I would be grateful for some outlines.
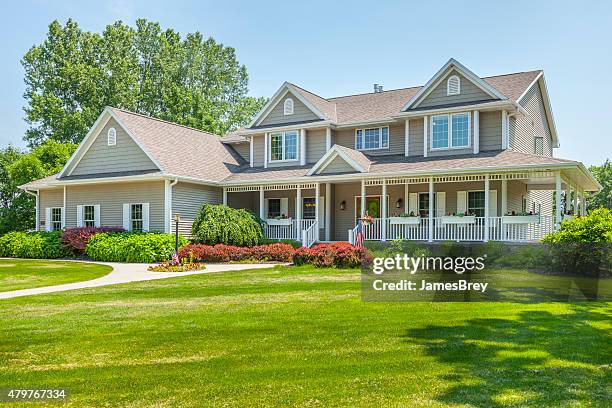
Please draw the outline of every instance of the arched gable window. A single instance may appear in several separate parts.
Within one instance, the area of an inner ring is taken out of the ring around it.
[[[448,79],[447,84],[447,94],[448,96],[455,95],[459,95],[460,93],[460,79],[457,75],[453,75]]]
[[[294,112],[294,102],[292,98],[287,98],[284,103],[284,115],[292,115]]]
[[[116,144],[116,129],[113,127],[112,127],[108,130],[107,137],[107,145],[110,146],[115,146]]]

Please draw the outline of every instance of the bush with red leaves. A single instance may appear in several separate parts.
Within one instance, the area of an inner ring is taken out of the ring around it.
[[[122,232],[125,230],[121,227],[78,227],[76,228],[68,228],[62,232],[60,240],[63,246],[78,254],[85,254],[85,249],[91,237],[99,233],[108,232]]]
[[[213,246],[202,244],[189,244],[179,249],[179,257],[182,261],[184,259],[190,262],[251,262],[255,261],[264,262],[268,261],[285,262],[291,262],[294,254],[295,250],[291,245],[282,243],[275,243],[275,244],[255,246],[253,247],[240,247],[222,244],[218,244]]]
[[[370,256],[366,249],[356,247],[346,242],[337,242],[339,243],[321,244],[316,245],[311,248],[301,248],[297,250],[293,257],[293,261],[295,265],[311,264],[317,267],[357,268],[361,266],[363,262],[369,262]]]

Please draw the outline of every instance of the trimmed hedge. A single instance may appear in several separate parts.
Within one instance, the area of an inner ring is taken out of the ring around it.
[[[275,244],[255,246],[253,247],[240,247],[221,244],[212,246],[203,244],[192,244],[182,247],[179,251],[179,257],[181,261],[194,262],[231,262],[254,261],[260,261],[291,262],[294,254],[295,250],[291,245],[282,243],[275,243]]]
[[[346,242],[339,242],[330,244],[320,244],[316,245],[311,248],[301,248],[297,250],[293,257],[293,261],[295,265],[311,264],[317,267],[357,268],[361,266],[363,262],[370,262],[371,258],[366,248],[359,248]]]
[[[175,245],[175,237],[173,234],[155,233],[142,233],[120,232],[118,233],[100,233],[93,236],[90,240],[86,247],[86,254],[94,260],[98,261],[113,262],[125,262],[146,263],[159,262],[169,259],[174,251]],[[183,237],[179,235],[179,247],[186,245],[189,242]]]
[[[263,240],[264,236],[261,221],[253,214],[243,209],[235,209],[221,205],[216,205],[204,204],[200,209],[192,225],[192,239],[196,242],[210,245],[223,244],[241,246],[254,246],[260,244]]]
[[[60,238],[63,245],[74,252],[76,254],[85,254],[85,249],[90,239],[96,234],[106,232],[122,232],[125,230],[121,227],[78,227],[74,228],[68,228],[62,233]]]
[[[48,259],[55,259],[70,255],[70,252],[63,247],[60,241],[60,231],[46,232],[28,232],[12,231],[0,237],[0,256],[7,257],[27,258]]]

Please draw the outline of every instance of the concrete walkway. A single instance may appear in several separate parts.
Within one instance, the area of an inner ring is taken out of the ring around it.
[[[125,283],[132,282],[153,280],[177,277],[198,274],[256,269],[271,268],[278,264],[205,264],[207,269],[187,272],[151,272],[147,270],[149,264],[133,264],[115,263],[95,262],[113,267],[113,270],[108,274],[102,277],[91,280],[59,285],[18,290],[6,292],[0,292],[0,299],[10,298],[63,291]]]

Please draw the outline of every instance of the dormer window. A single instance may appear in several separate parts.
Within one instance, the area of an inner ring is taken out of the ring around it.
[[[294,102],[292,98],[287,98],[284,103],[284,115],[292,115],[294,112]]]
[[[460,79],[457,75],[453,75],[448,79],[447,84],[447,96],[458,95],[460,94]]]
[[[115,146],[116,144],[116,129],[113,127],[112,127],[108,130],[107,137],[107,145],[110,146]]]

